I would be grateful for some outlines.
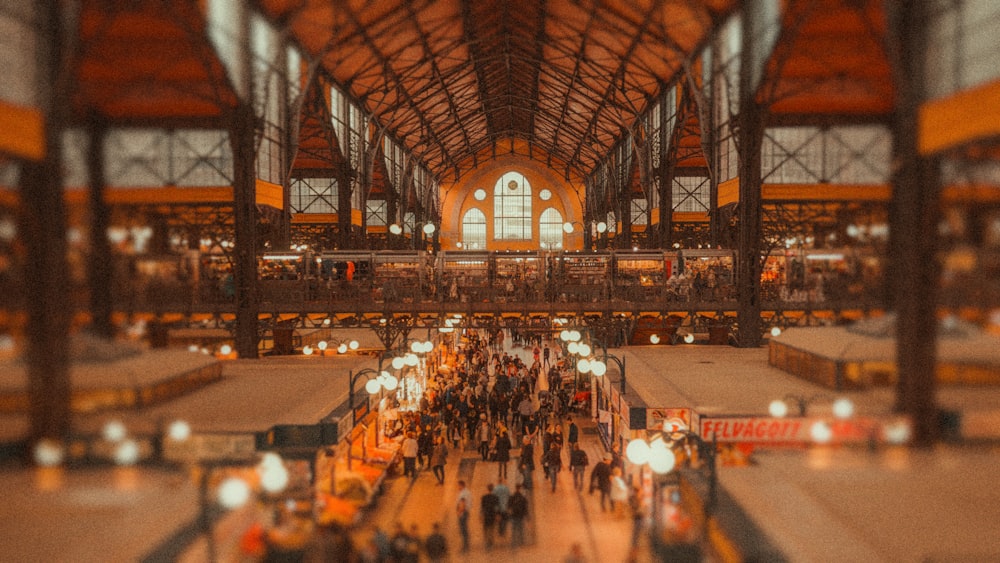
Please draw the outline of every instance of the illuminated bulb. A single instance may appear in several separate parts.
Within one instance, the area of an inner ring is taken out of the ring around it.
[[[645,440],[636,438],[630,441],[626,448],[626,456],[630,462],[637,465],[641,465],[649,461],[650,448]]]
[[[787,416],[788,412],[788,406],[786,402],[782,400],[777,399],[770,402],[768,410],[772,417],[781,418]]]
[[[599,377],[604,376],[607,370],[607,366],[604,362],[599,360],[591,361],[590,368],[590,372],[595,376]]]
[[[262,458],[256,470],[260,476],[260,483],[262,488],[267,492],[272,493],[276,493],[285,489],[289,481],[289,474],[285,465],[281,457],[277,454],[273,452],[266,452]]]
[[[810,435],[814,442],[821,444],[826,444],[832,439],[833,435],[832,429],[830,427],[825,421],[817,421],[810,427]]]
[[[660,338],[657,334],[653,334],[650,336],[650,340],[651,344],[657,344],[660,342]]]
[[[390,225],[389,229],[392,234],[397,235],[401,234],[402,233],[402,229],[399,225],[394,223],[394,224]]]
[[[351,340],[348,345],[349,349],[352,350],[357,350],[359,347],[359,342],[355,340]]]
[[[405,364],[405,360],[401,357],[396,357],[392,358],[391,364],[394,369],[398,370],[403,368]]]
[[[52,467],[60,465],[63,461],[65,456],[65,451],[61,443],[51,439],[42,439],[35,445],[34,452],[34,459],[36,464],[43,467]]]
[[[841,397],[837,399],[833,404],[833,410],[834,416],[840,419],[847,419],[854,415],[854,404],[850,399]]]
[[[193,344],[188,346],[188,351],[194,353],[198,352],[199,350],[198,346]]]
[[[383,384],[386,390],[391,391],[395,390],[398,386],[398,380],[395,376],[389,375]]]
[[[587,373],[590,371],[591,367],[590,361],[586,359],[581,359],[577,364],[577,369],[582,373]]]
[[[302,351],[303,355],[308,356],[312,355],[313,351],[312,347],[307,345],[303,347]]]
[[[251,491],[248,484],[241,479],[234,477],[229,477],[222,482],[219,486],[217,496],[219,504],[228,509],[234,509],[244,505],[249,500]]]
[[[691,333],[689,333],[684,336],[684,342],[688,344],[692,344],[695,340],[695,336]]]
[[[220,353],[227,356],[231,354],[232,352],[232,348],[230,345],[226,344],[220,347]]]
[[[649,459],[648,463],[653,471],[658,474],[665,474],[673,470],[676,460],[675,454],[666,444],[663,440],[658,438],[650,446]]]
[[[338,344],[337,351],[339,354],[343,354],[347,352],[348,350],[348,345],[344,343]]]
[[[569,336],[570,332],[568,329],[565,329],[560,332],[560,339],[565,342],[569,340]]]
[[[578,351],[579,347],[579,343],[575,342],[576,341],[572,341],[568,344],[567,348],[569,353],[572,354],[576,354]]]
[[[325,351],[328,347],[328,343],[324,340],[322,341],[321,341],[317,344],[317,348],[322,351]]]
[[[139,459],[140,451],[138,443],[135,440],[127,439],[120,442],[114,450],[114,460],[116,464],[126,466],[135,464]]]
[[[404,360],[405,364],[411,367],[416,367],[419,363],[419,358],[414,354],[410,353],[405,356]]]
[[[373,395],[378,393],[381,387],[381,383],[376,379],[371,379],[366,382],[365,388],[368,393]]]
[[[181,442],[185,441],[191,436],[191,427],[186,421],[180,420],[176,420],[169,425],[167,434],[169,438],[174,441]]]
[[[580,343],[577,348],[577,353],[582,356],[589,356],[591,353],[591,348],[588,344]]]
[[[771,336],[774,337],[779,337],[782,332],[780,327],[773,327],[770,332]]]
[[[909,423],[903,419],[886,424],[883,429],[883,433],[887,442],[894,445],[899,445],[904,444],[911,439],[911,429]]]
[[[102,435],[105,440],[109,442],[120,442],[126,437],[127,433],[125,425],[119,420],[111,420],[104,425]]]

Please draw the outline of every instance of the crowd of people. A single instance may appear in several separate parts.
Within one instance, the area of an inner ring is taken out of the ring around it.
[[[466,331],[460,346],[441,346],[438,373],[429,374],[428,383],[414,410],[400,410],[385,430],[388,438],[400,440],[403,477],[414,480],[429,469],[439,487],[448,483],[445,470],[450,450],[475,450],[483,463],[495,465],[496,474],[482,493],[475,496],[464,480],[454,478],[457,491],[453,513],[461,541],[454,551],[470,550],[470,522],[476,520],[481,524],[484,549],[494,549],[501,537],[512,550],[526,544],[525,522],[529,517],[531,492],[541,482],[553,494],[570,488],[559,484],[563,468],[569,466],[573,492],[599,495],[602,511],[625,511],[634,496],[621,478],[622,459],[613,451],[592,465],[580,442],[581,432],[570,411],[569,389],[564,389],[563,380],[572,373],[560,362],[559,349],[532,335],[514,335],[528,352],[524,358],[504,351],[503,336]],[[424,560],[439,561],[448,555],[448,546],[439,521],[434,523],[432,532],[421,538],[413,524],[408,531],[400,522],[392,536],[377,528],[365,546],[344,561],[406,562]],[[540,468],[542,481],[536,482],[536,469]]]

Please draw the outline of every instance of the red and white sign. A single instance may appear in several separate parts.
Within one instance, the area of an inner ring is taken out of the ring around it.
[[[829,442],[835,443],[869,441],[880,426],[875,419],[829,420],[815,418],[732,417],[702,417],[700,421],[699,434],[705,441],[760,443],[781,443],[814,442],[813,425],[819,423],[825,423],[829,428]]]

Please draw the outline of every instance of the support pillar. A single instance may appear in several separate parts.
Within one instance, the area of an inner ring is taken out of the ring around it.
[[[236,323],[235,346],[238,356],[245,359],[258,357],[258,325],[259,303],[257,276],[257,233],[258,215],[255,198],[255,148],[254,113],[250,102],[243,101],[233,110],[230,128],[230,139],[233,155],[235,248],[234,253],[234,279],[236,291]]]
[[[23,161],[20,175],[19,238],[24,247],[25,257],[22,275],[25,298],[26,317],[24,359],[27,366],[30,432],[29,439],[32,443],[44,438],[62,441],[69,437],[71,426],[71,394],[69,340],[72,310],[66,236],[67,218],[62,186],[61,135],[68,105],[62,67],[66,18],[56,0],[43,0],[36,3],[39,39],[36,43],[41,90],[40,104],[45,120],[45,155],[40,161]]]
[[[90,302],[91,329],[95,335],[110,339],[114,337],[114,326],[112,321],[113,305],[113,270],[114,260],[107,234],[111,212],[104,199],[106,180],[103,154],[107,128],[102,119],[92,115],[88,123],[88,143],[87,161],[89,180],[90,250],[88,257],[88,279]]]
[[[895,164],[891,180],[893,192],[890,211],[889,282],[891,307],[897,314],[896,349],[898,379],[895,409],[909,416],[913,424],[913,444],[922,447],[932,446],[938,435],[938,413],[935,403],[935,381],[939,268],[936,261],[938,223],[940,218],[940,175],[937,160],[920,155],[918,149],[918,113],[924,97],[925,7],[923,2],[911,0],[887,4],[897,91],[893,131]]]
[[[762,234],[761,163],[761,150],[763,139],[764,109],[757,101],[752,69],[753,38],[752,10],[745,10],[742,18],[743,34],[739,88],[739,106],[737,139],[739,184],[736,279],[738,308],[737,316],[738,326],[737,342],[740,348],[753,348],[762,344],[761,322],[761,238]]]

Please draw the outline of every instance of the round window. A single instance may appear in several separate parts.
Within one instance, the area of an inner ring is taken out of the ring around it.
[[[487,194],[485,190],[480,188],[480,189],[475,190],[474,195],[473,193],[474,197],[477,201],[484,201],[486,198]]]
[[[539,196],[541,200],[546,201],[550,200],[552,196],[552,192],[548,189],[543,189],[539,192]]]

